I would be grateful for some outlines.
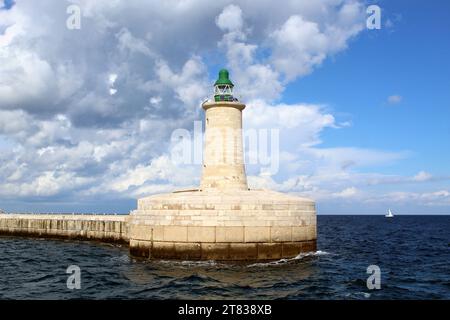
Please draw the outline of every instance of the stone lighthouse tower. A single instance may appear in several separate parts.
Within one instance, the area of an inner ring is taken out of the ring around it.
[[[246,106],[233,97],[233,84],[229,79],[229,75],[227,70],[223,69],[219,73],[219,77],[214,85],[214,101],[205,102],[202,106],[205,111],[205,141],[203,165],[203,174],[201,182],[201,189],[206,190],[212,188],[223,190],[248,190],[247,181],[245,171],[243,152],[242,129],[242,111]]]
[[[214,97],[201,105],[205,111],[205,140],[201,184],[198,189],[174,191],[173,193],[154,195],[138,200],[138,209],[131,212],[129,219],[130,252],[134,255],[154,259],[217,260],[270,260],[293,257],[302,252],[316,250],[316,218],[315,203],[309,199],[267,190],[253,190],[248,187],[244,163],[242,133],[242,113],[246,106],[233,97],[234,86],[229,77],[228,70],[222,69],[214,86]]]

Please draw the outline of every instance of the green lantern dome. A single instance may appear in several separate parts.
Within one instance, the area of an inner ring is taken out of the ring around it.
[[[219,76],[215,83],[214,84],[214,100],[217,102],[222,101],[226,101],[230,102],[237,101],[237,99],[233,97],[233,89],[234,85],[233,84],[229,78],[229,74],[228,70],[222,68],[219,72]]]
[[[228,70],[224,69],[221,69],[219,72],[219,77],[214,84],[215,86],[220,85],[227,85],[234,86],[230,79],[229,78],[229,74]]]

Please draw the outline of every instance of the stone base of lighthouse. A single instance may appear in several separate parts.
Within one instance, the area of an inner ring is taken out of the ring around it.
[[[190,190],[146,197],[138,200],[138,208],[131,213],[129,224],[130,230],[130,251],[132,255],[158,259],[213,260],[241,261],[246,260],[273,260],[294,257],[303,252],[314,251],[316,247],[316,220],[315,203],[309,199],[296,197],[272,191],[260,190],[227,191],[211,190],[206,191]]]

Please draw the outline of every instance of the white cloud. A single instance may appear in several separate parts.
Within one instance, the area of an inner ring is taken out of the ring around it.
[[[398,205],[412,204],[419,205],[427,207],[444,207],[450,205],[450,192],[447,190],[439,190],[435,191],[415,192],[409,192],[401,191],[391,192],[373,196],[375,197],[365,199],[367,203],[377,203],[375,202],[392,203]]]
[[[283,87],[279,79],[279,74],[268,64],[258,62],[255,56],[258,49],[258,45],[247,43],[247,32],[240,29],[236,29],[224,28],[230,32],[224,34],[222,40],[218,42],[218,47],[226,51],[227,62],[233,75],[233,80],[237,88],[239,88],[238,93],[244,99],[253,99],[257,98],[271,100],[278,98],[282,91]],[[226,8],[219,17],[227,10]],[[217,23],[221,20],[217,18]]]
[[[20,110],[0,110],[0,134],[13,135],[19,134],[27,130],[28,126],[30,125],[30,118],[24,111]]]
[[[358,190],[354,187],[348,187],[350,188],[345,188],[345,189],[339,192],[333,193],[333,196],[340,198],[351,198],[355,196],[358,192]]]
[[[403,96],[397,95],[393,95],[389,96],[387,100],[389,104],[397,104],[401,102],[403,98],[401,97]]]
[[[118,42],[118,46],[119,50],[126,51],[128,50],[131,53],[140,53],[149,56],[156,56],[147,45],[145,40],[137,38],[132,35],[128,29],[122,28],[116,35]]]
[[[26,16],[21,12],[14,7],[9,10],[0,10],[0,29],[4,29],[4,32],[0,36],[0,49],[6,47],[17,37],[23,34],[25,29],[24,25],[26,24],[28,20]]]
[[[398,152],[351,147],[322,147],[321,135],[325,129],[340,130],[333,115],[327,112],[325,106],[310,104],[295,104],[291,105],[281,104],[271,105],[261,100],[253,100],[248,103],[244,115],[245,128],[268,129],[279,129],[280,143],[279,171],[273,175],[269,175],[259,170],[260,166],[247,165],[250,186],[254,188],[264,188],[307,195],[317,200],[327,202],[339,199],[352,199],[360,202],[371,196],[363,191],[370,186],[385,184],[412,183],[414,177],[391,176],[373,173],[359,173],[358,171],[395,163],[409,156],[409,152],[402,151]]]
[[[2,76],[0,79],[0,105],[9,108],[16,108],[22,104],[31,102],[36,100],[38,101],[43,99],[47,100],[49,96],[53,96],[52,89],[54,89],[55,83],[54,73],[48,62],[40,58],[37,54],[19,49],[6,50],[4,48],[0,50],[0,73]]]
[[[242,29],[243,25],[242,11],[240,7],[236,5],[231,4],[224,8],[220,15],[216,16],[216,23],[219,28],[224,31],[239,31]]]
[[[413,177],[414,182],[415,181],[419,181],[420,182],[430,180],[432,177],[432,175],[424,171],[421,171]]]
[[[379,150],[367,149],[351,147],[339,147],[337,148],[318,148],[305,150],[306,153],[324,161],[326,161],[334,168],[341,168],[344,170],[349,167],[366,167],[386,164],[390,164],[396,161],[406,158],[409,154],[408,152],[390,152]]]
[[[251,184],[289,192],[305,193],[318,199],[338,199],[337,195],[365,199],[365,187],[385,184],[422,182],[433,180],[425,171],[414,177],[401,177],[357,172],[404,159],[408,153],[350,147],[325,147],[321,146],[324,130],[338,130],[345,125],[325,105],[302,103],[285,104],[280,101],[283,91],[290,82],[311,72],[330,56],[346,49],[351,40],[361,32],[365,16],[361,2],[352,0],[292,1],[281,4],[271,1],[167,1],[76,1],[82,9],[82,29],[74,32],[66,28],[65,1],[41,0],[38,7],[34,1],[20,1],[10,10],[0,10],[0,29],[6,30],[0,35],[0,191],[0,199],[63,199],[69,202],[82,199],[131,198],[193,185],[198,182],[200,168],[195,166],[181,166],[171,163],[169,138],[172,131],[178,128],[192,128],[192,122],[202,117],[200,102],[211,93],[211,82],[208,64],[212,61],[228,66],[237,92],[248,106],[243,116],[246,128],[276,128],[280,130],[280,172],[274,176],[249,167]],[[431,190],[428,195],[416,199],[441,199],[446,193],[434,194]]]
[[[113,86],[115,82],[117,79],[117,74],[111,73],[113,74],[110,74],[108,78],[108,82],[110,86]]]
[[[175,73],[169,66],[166,61],[162,60],[157,62],[156,71],[160,84],[169,88],[176,94],[177,99],[183,103],[186,108],[185,112],[190,112],[195,115],[201,102],[208,94],[207,90],[208,84],[205,76],[206,68],[202,61],[198,57],[194,56],[187,60],[179,73]]]
[[[279,29],[274,31],[271,36],[275,44],[274,63],[278,70],[282,71],[290,79],[294,78],[299,75],[305,75],[311,72],[313,67],[322,63],[326,56],[327,45],[328,39],[324,34],[320,32],[318,24],[314,22],[306,21],[300,16],[291,16]]]
[[[109,94],[112,95],[116,94],[117,93],[117,89],[114,88],[114,85],[117,79],[117,78],[118,75],[114,73],[111,74],[110,74],[108,78],[109,90]]]
[[[304,76],[312,72],[313,68],[320,65],[327,56],[335,53],[346,48],[349,40],[356,35],[363,29],[362,12],[363,6],[356,2],[349,2],[336,10],[334,14],[330,16],[324,21],[319,20],[313,21],[307,19],[301,15],[292,15],[277,29],[270,34],[270,39],[273,50],[272,60],[277,70],[285,75],[288,81],[300,76]]]
[[[310,104],[276,104],[272,105],[262,100],[252,100],[247,103],[248,106],[243,115],[244,128],[267,129],[277,129],[282,130],[280,139],[285,147],[289,147],[294,150],[300,147],[304,147],[314,145],[320,143],[319,134],[326,128],[331,128],[336,127],[334,116],[324,110],[325,106]]]
[[[149,102],[154,105],[157,105],[162,102],[162,98],[158,96],[159,97],[154,97],[150,98]]]
[[[293,5],[291,12],[286,12],[284,17],[277,16],[272,8],[265,8],[265,4],[260,4],[261,10],[272,10],[273,17],[278,21],[270,21],[268,26],[245,27],[246,23],[241,7],[236,5],[229,5],[217,16],[216,23],[219,28],[226,32],[219,43],[219,47],[225,50],[230,69],[244,99],[260,99],[273,100],[279,98],[287,83],[312,72],[313,68],[320,65],[326,57],[346,48],[348,41],[363,30],[363,6],[355,1],[338,1],[333,3],[307,5],[303,4]],[[262,58],[258,56],[259,51],[269,49],[268,57]],[[252,19],[257,10],[253,12],[245,11],[247,20]],[[255,37],[265,38],[259,44],[251,40]],[[245,8],[244,4],[240,5]]]

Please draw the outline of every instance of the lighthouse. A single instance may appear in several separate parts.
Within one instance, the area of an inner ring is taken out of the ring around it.
[[[227,70],[221,69],[217,80],[214,85],[214,100],[205,102],[202,106],[205,111],[205,139],[203,165],[203,171],[201,185],[202,190],[214,189],[223,190],[248,190],[247,182],[244,163],[242,129],[242,112],[246,106],[233,97],[233,84],[229,79],[229,74]]]
[[[300,253],[316,250],[316,217],[315,202],[307,198],[272,191],[249,188],[245,170],[242,130],[242,113],[247,106],[233,96],[234,86],[226,69],[221,69],[215,82],[213,96],[201,105],[205,113],[205,134],[201,182],[199,188],[187,190],[176,190],[171,193],[152,195],[138,200],[137,209],[131,212],[128,220],[130,251],[132,255],[150,259],[207,260],[232,261],[264,261],[295,257]]]

